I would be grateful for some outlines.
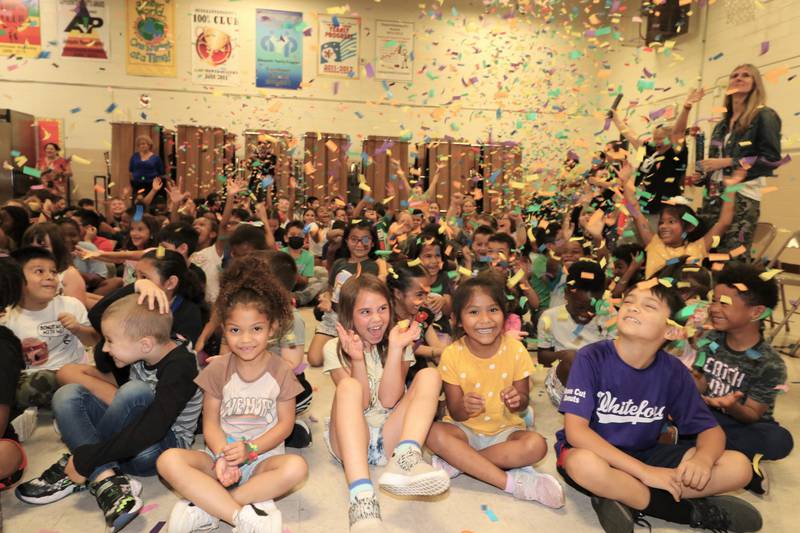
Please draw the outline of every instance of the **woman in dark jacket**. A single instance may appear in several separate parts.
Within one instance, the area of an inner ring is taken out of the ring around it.
[[[775,111],[765,105],[766,93],[761,76],[757,68],[749,63],[736,67],[730,75],[725,101],[725,114],[713,130],[709,148],[709,158],[698,162],[704,175],[697,184],[706,187],[701,215],[708,220],[717,220],[723,200],[721,193],[724,189],[723,183],[735,187],[735,215],[733,223],[721,239],[718,250],[725,252],[745,246],[745,253],[737,258],[748,261],[755,229],[760,213],[761,188],[765,186],[767,175],[772,177],[781,160],[781,120]],[[691,95],[683,110],[683,114],[688,114],[693,102],[699,100]]]

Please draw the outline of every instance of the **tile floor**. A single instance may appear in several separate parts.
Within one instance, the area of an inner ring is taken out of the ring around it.
[[[566,488],[566,506],[559,510],[547,509],[538,504],[518,501],[484,484],[462,475],[453,480],[450,491],[432,501],[401,500],[384,493],[379,494],[386,532],[472,533],[551,531],[566,531],[576,533],[601,531],[587,498],[570,488]],[[284,533],[346,533],[348,529],[347,516],[347,494],[342,469],[330,458],[322,440],[322,421],[329,413],[333,390],[330,380],[316,368],[306,373],[316,389],[310,413],[314,441],[312,447],[299,451],[309,464],[310,474],[306,482],[290,495],[276,502],[284,517]],[[8,533],[83,533],[104,531],[104,522],[92,496],[84,492],[43,507],[29,506],[18,501],[10,490],[1,495],[4,520],[4,531]],[[797,532],[794,496],[800,488],[800,480],[795,472],[800,471],[800,455],[796,452],[782,462],[768,465],[774,491],[762,499],[745,492],[739,495],[754,504],[764,515],[764,533]],[[177,497],[156,478],[141,478],[146,512],[125,528],[126,533],[148,533],[166,520]],[[42,413],[36,431],[27,446],[29,465],[23,480],[37,475],[60,456],[63,446],[52,427],[50,414]],[[786,357],[789,373],[790,391],[779,398],[776,416],[796,437],[800,436],[800,360]],[[543,392],[543,371],[535,374],[531,397],[536,415],[536,429],[552,442],[562,420]],[[555,475],[555,458],[552,452],[536,468]],[[670,532],[684,530],[653,518],[651,522],[656,531]],[[796,339],[800,331],[800,317],[792,322],[791,339]],[[480,508],[486,504],[499,520],[492,522]],[[309,326],[309,340],[314,321],[308,309],[302,311]],[[780,335],[775,345],[789,344],[786,335]],[[230,531],[224,524],[219,531]],[[373,472],[374,480],[380,472]]]

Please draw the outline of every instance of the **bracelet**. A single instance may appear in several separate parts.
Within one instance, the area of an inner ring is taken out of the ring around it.
[[[257,459],[259,455],[258,450],[258,445],[257,445],[251,441],[246,441],[242,439],[246,447],[248,452],[246,457],[245,464],[249,464]]]

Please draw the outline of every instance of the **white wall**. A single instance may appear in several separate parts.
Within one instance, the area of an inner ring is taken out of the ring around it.
[[[0,58],[0,105],[41,116],[66,120],[66,151],[92,161],[92,165],[73,165],[80,196],[91,194],[90,176],[105,173],[101,152],[109,149],[111,121],[140,121],[139,95],[147,93],[152,98],[147,120],[165,125],[190,124],[221,126],[237,133],[249,128],[287,129],[298,137],[307,131],[341,132],[352,136],[351,156],[361,154],[361,139],[369,135],[400,135],[411,131],[414,141],[447,135],[474,142],[487,139],[523,141],[526,167],[539,167],[541,161],[560,160],[568,148],[576,146],[587,152],[594,144],[598,122],[585,105],[586,97],[598,89],[592,74],[596,68],[586,42],[569,34],[570,27],[557,23],[546,24],[540,16],[506,19],[497,14],[483,14],[483,8],[464,1],[437,6],[438,14],[407,0],[350,1],[351,12],[362,16],[362,64],[374,61],[374,19],[406,20],[415,22],[415,70],[436,71],[436,81],[416,72],[412,84],[394,83],[389,96],[381,81],[366,78],[338,82],[338,94],[334,94],[334,80],[316,76],[317,14],[333,5],[316,0],[261,2],[250,0],[224,2],[224,7],[238,9],[241,15],[242,86],[218,89],[191,84],[190,7],[223,3],[178,0],[177,6],[178,78],[132,77],[124,72],[124,2],[113,0],[111,9],[112,57],[108,62],[61,58],[57,45],[45,45],[52,55],[49,59],[21,61],[17,69],[7,70],[14,63]],[[313,29],[311,37],[304,39],[304,88],[298,91],[258,90],[254,87],[254,18],[256,6],[301,11]],[[58,40],[55,0],[42,0],[43,42]],[[465,87],[461,80],[480,79],[477,84]],[[118,107],[112,114],[104,111],[113,101]],[[80,106],[79,114],[69,111]]]

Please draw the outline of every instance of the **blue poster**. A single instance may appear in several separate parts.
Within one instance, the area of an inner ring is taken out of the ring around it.
[[[302,13],[265,9],[257,9],[256,18],[256,87],[288,89],[298,89],[302,82],[302,48],[303,31],[305,27],[302,18]]]

